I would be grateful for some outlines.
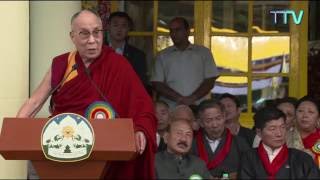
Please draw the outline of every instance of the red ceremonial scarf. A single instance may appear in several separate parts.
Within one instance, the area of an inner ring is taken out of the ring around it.
[[[201,129],[196,136],[197,142],[197,148],[200,158],[205,161],[206,164],[208,169],[210,170],[218,166],[226,157],[230,151],[233,137],[230,131],[226,127],[226,139],[225,143],[223,147],[220,151],[216,153],[215,157],[210,161],[209,162],[209,157],[205,147],[204,141],[204,137],[203,132]]]
[[[261,141],[257,150],[259,156],[264,168],[269,176],[268,179],[275,179],[275,176],[279,170],[284,164],[287,161],[288,157],[288,149],[286,145],[284,144],[282,147],[282,148],[275,158],[273,159],[272,163],[270,163],[268,155]]]
[[[146,148],[143,154],[138,156],[135,160],[129,161],[117,161],[111,162],[106,176],[111,179],[125,179],[129,177],[132,179],[155,179],[154,159],[156,150],[156,120],[152,101],[133,69],[126,59],[122,56],[117,54],[109,47],[103,45],[101,55],[88,67],[92,81],[94,81],[98,87],[115,110],[120,118],[132,118],[135,131],[141,131],[145,134],[147,142]],[[74,78],[66,82],[59,90],[55,92],[52,98],[54,104],[53,115],[66,112],[76,113],[84,116],[85,111],[92,102],[99,101],[103,101],[103,99],[90,81],[79,53],[75,54],[75,61],[78,66],[76,70],[77,74]],[[69,53],[55,57],[52,64],[52,87],[55,87],[61,80],[65,74],[66,69],[68,62]]]
[[[312,152],[315,156],[314,161],[315,159],[315,161],[319,168],[320,166],[320,149],[316,147],[313,146],[316,144],[319,140],[320,142],[320,129],[316,129],[316,131],[310,134],[306,137],[302,139],[304,147],[307,149],[311,150]]]

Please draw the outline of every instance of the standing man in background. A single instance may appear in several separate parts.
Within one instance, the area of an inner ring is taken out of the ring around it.
[[[170,35],[174,45],[167,48],[159,52],[156,62],[153,75],[151,81],[154,88],[159,94],[161,99],[167,102],[171,109],[178,104],[183,104],[187,105],[198,104],[210,91],[214,86],[215,81],[219,75],[218,71],[211,53],[209,49],[203,46],[191,44],[188,39],[190,32],[189,24],[185,18],[181,17],[176,17],[170,21],[169,25]]]
[[[133,29],[133,22],[129,15],[125,12],[116,11],[110,14],[108,21],[108,37],[107,35],[108,42],[104,42],[116,51],[115,52],[119,54],[124,56],[130,63],[142,82],[144,86],[150,95],[150,87],[147,75],[147,69],[146,56],[144,52],[129,44],[128,41],[128,32]]]

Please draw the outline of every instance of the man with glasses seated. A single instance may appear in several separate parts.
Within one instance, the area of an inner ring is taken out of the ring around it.
[[[129,63],[123,56],[117,54],[109,47],[103,45],[103,32],[101,19],[95,12],[88,10],[83,10],[73,15],[71,22],[71,28],[70,37],[76,48],[76,51],[65,53],[54,58],[51,66],[41,83],[30,98],[26,101],[19,111],[16,117],[34,117],[41,108],[49,96],[51,96],[52,102],[51,106],[52,116],[65,112],[74,113],[84,116],[91,110],[93,105],[99,105],[101,110],[98,115],[107,118],[109,113],[103,114],[103,110],[107,107],[116,114],[116,118],[120,117],[132,118],[134,122],[136,151],[139,154],[135,160],[118,162],[114,161],[110,164],[106,178],[115,179],[126,179],[129,177],[135,179],[150,179],[154,178],[154,156],[156,149],[156,142],[155,138],[156,130],[156,120],[152,101],[145,90],[141,82]]]

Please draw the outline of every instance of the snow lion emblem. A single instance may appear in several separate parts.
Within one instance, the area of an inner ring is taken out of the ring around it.
[[[46,158],[54,161],[65,162],[69,162],[80,161],[85,159],[89,157],[93,148],[94,142],[94,132],[92,127],[86,118],[76,114],[70,113],[64,113],[55,116],[50,119],[45,125],[42,131],[41,140],[41,144],[43,152]]]

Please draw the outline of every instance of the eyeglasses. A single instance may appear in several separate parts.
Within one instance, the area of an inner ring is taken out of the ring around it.
[[[84,30],[79,32],[79,37],[84,40],[86,40],[90,38],[90,34],[91,35],[96,39],[100,37],[101,37],[101,36],[104,31],[105,30],[99,29],[93,31],[92,32]]]

